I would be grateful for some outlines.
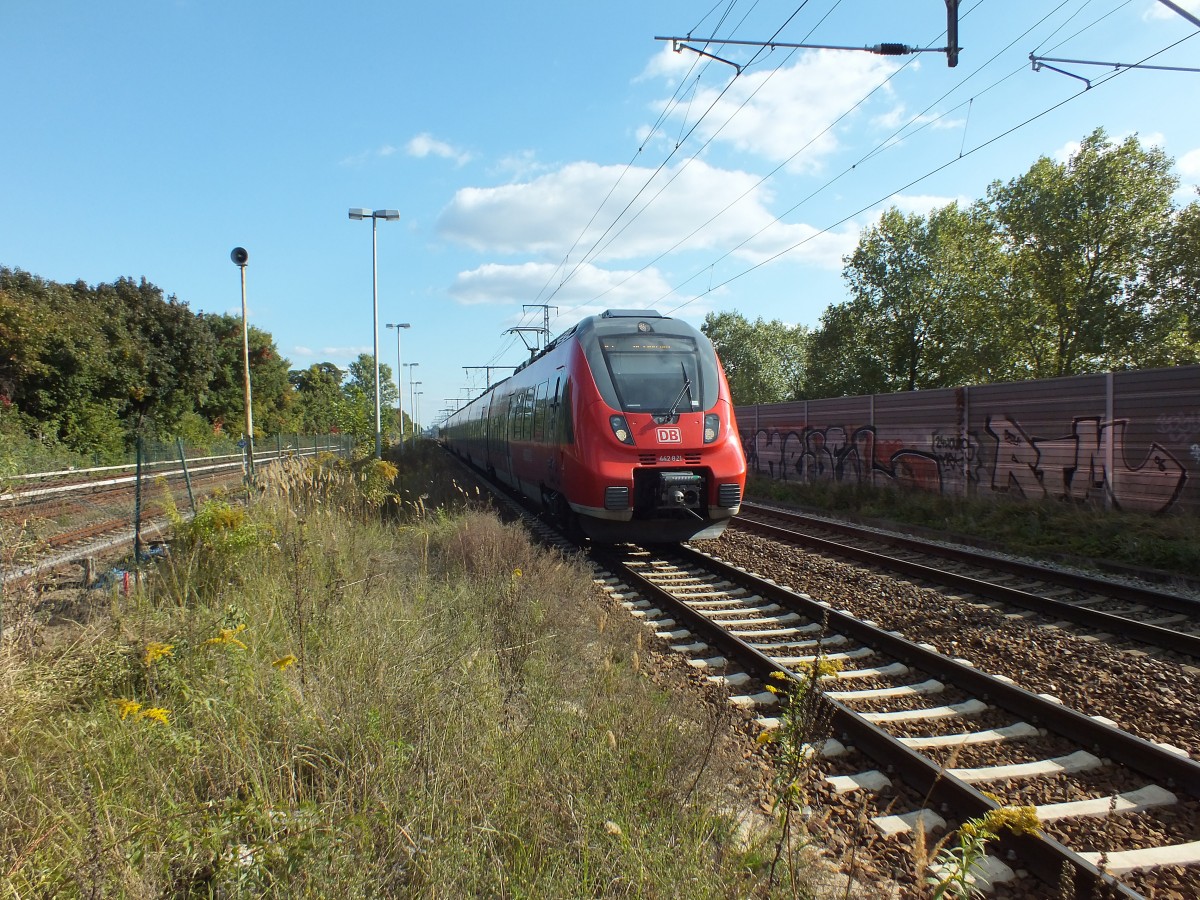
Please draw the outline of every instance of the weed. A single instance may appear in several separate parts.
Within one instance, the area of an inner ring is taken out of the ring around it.
[[[1183,573],[1200,572],[1200,533],[1194,515],[1178,514],[1154,515],[1102,508],[1096,504],[1053,500],[1030,501],[1002,496],[963,498],[925,492],[855,484],[829,483],[802,484],[752,476],[746,494],[862,518],[880,518],[950,533],[957,538],[1003,544],[1012,552],[1038,558],[1071,557],[1107,560]]]
[[[828,732],[832,711],[820,688],[820,680],[841,670],[841,661],[829,660],[820,650],[814,660],[806,666],[797,667],[796,673],[774,672],[771,677],[782,684],[768,684],[766,689],[781,696],[783,710],[777,730],[761,732],[760,741],[773,745],[776,751],[775,769],[772,781],[775,794],[773,810],[779,821],[780,831],[769,873],[769,881],[774,886],[781,865],[786,863],[788,871],[793,873],[792,890],[796,890],[794,863],[801,846],[796,844],[797,818],[804,811],[811,779]],[[827,621],[822,623],[821,635],[825,634]]]
[[[372,508],[361,496],[358,469],[331,458],[312,466],[293,461],[263,473],[263,494],[244,507],[223,499],[186,528],[142,590],[113,600],[111,619],[88,624],[74,644],[23,657],[0,656],[1,809],[0,882],[12,896],[396,896],[765,896],[766,883],[752,872],[725,813],[728,776],[714,754],[712,714],[695,701],[656,689],[646,676],[647,650],[634,650],[638,626],[612,615],[598,631],[590,573],[558,553],[542,551],[469,499],[432,510],[423,495],[453,494],[452,479],[435,468],[436,454],[406,450],[401,475],[411,499]],[[91,788],[74,774],[85,759]]]
[[[998,807],[987,812],[984,816],[968,820],[962,823],[956,833],[958,841],[957,846],[942,848],[936,857],[935,866],[938,871],[927,875],[926,883],[932,887],[932,900],[964,900],[985,895],[976,885],[976,878],[973,871],[986,854],[987,845],[996,839],[1000,831],[1006,829],[1018,834],[1033,833],[1041,830],[1034,807]]]

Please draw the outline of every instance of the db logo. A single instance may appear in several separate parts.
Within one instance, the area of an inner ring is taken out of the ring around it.
[[[658,427],[656,431],[658,442],[663,444],[672,443],[682,443],[682,438],[681,429],[676,427]]]

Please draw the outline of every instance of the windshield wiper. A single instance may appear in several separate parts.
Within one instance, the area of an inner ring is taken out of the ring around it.
[[[681,360],[681,370],[684,380],[684,385],[675,401],[670,408],[668,415],[673,418],[677,415],[679,405],[686,393],[691,401],[691,381],[687,373],[685,364]]]

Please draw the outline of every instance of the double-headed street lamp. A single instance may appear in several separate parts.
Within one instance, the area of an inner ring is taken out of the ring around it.
[[[379,374],[377,264],[377,223],[378,219],[399,220],[399,210],[387,209],[373,211],[361,208],[350,208],[348,217],[353,220],[362,220],[368,218],[372,219],[373,306],[373,344],[375,403],[375,459],[381,459],[382,447]]]
[[[401,449],[403,453],[403,436],[404,432],[403,421],[402,386],[401,337],[401,330],[410,328],[410,323],[386,323],[386,328],[391,329],[395,329],[397,341],[397,383],[399,412],[398,421],[401,439],[400,443]]]
[[[412,404],[411,390],[411,386],[415,373],[414,371],[415,367],[419,366],[419,363],[412,363],[402,364],[409,369],[408,376],[410,387],[410,410],[414,408]]]

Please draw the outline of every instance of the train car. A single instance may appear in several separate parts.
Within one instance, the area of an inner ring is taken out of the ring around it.
[[[710,340],[690,324],[646,310],[610,310],[577,323],[507,378],[449,417],[441,427],[440,438],[449,449],[560,518],[569,527],[599,542],[674,542],[717,537],[740,508],[746,475],[746,461],[735,424],[727,381]]]

